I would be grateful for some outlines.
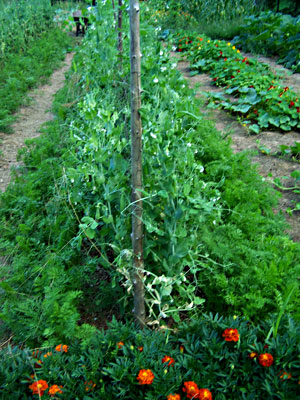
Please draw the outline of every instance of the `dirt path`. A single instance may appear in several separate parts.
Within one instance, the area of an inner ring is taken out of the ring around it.
[[[208,118],[214,121],[217,129],[225,136],[231,137],[231,145],[234,152],[246,151],[250,151],[252,161],[257,164],[259,173],[267,180],[271,182],[277,177],[289,177],[283,181],[286,187],[290,186],[294,186],[294,181],[290,176],[291,172],[295,170],[300,170],[299,163],[277,157],[267,156],[258,151],[259,146],[263,146],[273,152],[278,151],[281,144],[289,145],[293,145],[296,141],[300,141],[300,134],[292,131],[285,134],[278,131],[264,131],[258,135],[250,135],[246,128],[239,124],[234,117],[222,110],[214,110],[206,109],[204,112]],[[200,86],[197,92],[197,96],[203,96],[203,92],[216,92],[222,89],[212,85],[212,79],[206,74],[190,76],[189,63],[181,58],[177,52],[170,54],[178,60],[178,69],[188,81],[190,87]],[[294,208],[294,202],[300,197],[290,191],[282,191],[282,196],[276,209],[275,212],[283,211],[290,227],[287,232],[293,240],[300,241],[300,211],[294,212],[292,217],[285,213],[286,208]],[[287,86],[300,93],[300,74],[295,74],[287,77],[284,81]],[[284,71],[283,67],[279,66],[272,60],[265,57],[259,57],[259,61],[267,63],[274,69],[279,69]]]
[[[17,159],[18,150],[23,147],[26,139],[34,138],[40,135],[39,130],[42,124],[54,118],[54,116],[49,110],[52,104],[54,95],[59,89],[63,87],[65,79],[65,74],[68,70],[70,68],[74,53],[68,53],[65,59],[62,67],[54,72],[48,84],[33,90],[29,95],[32,100],[30,105],[21,108],[17,113],[18,117],[17,122],[13,124],[13,134],[9,135],[0,132],[0,193],[6,189],[10,181],[10,173],[11,167],[16,167],[20,164]]]

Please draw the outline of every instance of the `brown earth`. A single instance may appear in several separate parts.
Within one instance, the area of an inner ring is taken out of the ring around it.
[[[272,186],[274,178],[286,177],[283,181],[285,187],[295,186],[295,181],[290,177],[291,171],[300,170],[299,162],[263,154],[258,148],[262,146],[267,149],[272,153],[278,152],[281,145],[293,145],[296,141],[300,142],[300,137],[299,133],[292,131],[284,134],[280,131],[264,131],[257,135],[251,135],[248,130],[244,127],[230,114],[222,110],[214,110],[206,108],[202,111],[210,119],[214,121],[217,129],[226,137],[230,138],[232,148],[234,152],[248,151],[253,163],[257,164],[258,171]],[[300,201],[299,196],[291,191],[287,191],[281,190],[281,196],[278,206],[274,211],[277,212],[283,212],[290,227],[287,232],[294,241],[300,241],[300,211],[294,211],[292,217],[286,213],[287,208],[294,208],[296,202]],[[203,97],[205,92],[217,92],[222,89],[212,85],[212,80],[208,74],[201,74],[190,77],[189,63],[178,54],[173,52],[172,56],[178,60],[178,69],[189,83],[190,88],[196,88],[197,92],[196,96]],[[281,71],[284,75],[283,83],[300,94],[300,74],[296,74],[290,75],[289,71],[278,65],[274,59],[259,56],[258,61],[269,64],[272,70]],[[249,53],[244,55],[248,57],[252,57]]]

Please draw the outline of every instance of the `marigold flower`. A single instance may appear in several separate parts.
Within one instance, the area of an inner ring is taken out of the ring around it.
[[[200,389],[198,394],[197,397],[198,399],[203,400],[212,400],[212,394],[209,390],[204,388],[205,389]]]
[[[167,396],[167,400],[181,400],[181,396],[178,394],[171,394]]]
[[[139,346],[138,349],[141,353],[143,350],[143,346]]]
[[[292,377],[291,373],[285,372],[286,371],[281,371],[282,375],[280,375],[280,379],[284,380],[286,379],[290,379]]]
[[[56,346],[55,349],[56,351],[61,352],[66,352],[67,354],[68,350],[68,347],[69,346],[60,344]]]
[[[43,396],[44,392],[48,387],[48,385],[46,381],[44,380],[39,380],[37,381],[36,381],[29,386],[29,389],[31,389],[33,393],[34,394],[38,394],[39,396]]]
[[[45,353],[43,357],[46,358],[50,356],[52,356],[52,352],[47,352],[46,355]]]
[[[179,349],[181,353],[183,353],[185,349],[183,345],[180,345]]]
[[[265,367],[269,367],[273,364],[274,360],[273,356],[272,355],[268,353],[264,353],[259,355],[259,364]]]
[[[192,381],[186,381],[188,382],[184,382],[184,386],[182,389],[183,392],[187,392],[186,393],[188,399],[198,398],[199,390],[199,389],[196,383]]]
[[[235,50],[237,48],[234,46],[232,46],[232,49]]]
[[[258,353],[254,352],[252,352],[249,354],[249,358],[253,359],[257,357]]]
[[[117,345],[118,349],[120,349],[124,346],[124,342],[122,341],[118,342]]]
[[[88,392],[93,390],[96,386],[96,385],[91,379],[90,381],[86,381],[84,382],[85,386],[85,391]]]
[[[64,386],[52,385],[49,389],[48,393],[52,398],[55,394],[59,393],[63,393],[63,391],[61,390],[63,387]]]
[[[237,49],[237,53],[240,53],[240,51],[241,50]]]
[[[175,363],[175,361],[172,357],[165,355],[162,359],[162,363],[164,363],[168,362],[168,364],[169,366]]]
[[[224,337],[225,341],[232,341],[237,342],[239,339],[239,334],[237,329],[230,328],[226,328],[222,335]]]
[[[152,384],[153,381],[155,377],[151,370],[149,369],[141,369],[138,374],[137,379],[138,380],[140,385],[148,384]]]

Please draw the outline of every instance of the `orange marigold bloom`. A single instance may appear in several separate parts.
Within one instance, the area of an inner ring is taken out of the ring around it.
[[[88,392],[93,390],[96,386],[96,385],[91,379],[90,381],[86,381],[84,382],[85,386],[85,391]]]
[[[224,337],[225,341],[232,341],[237,342],[239,339],[239,334],[237,329],[230,328],[226,328],[222,335]]]
[[[199,389],[196,383],[192,381],[186,381],[188,382],[184,382],[184,386],[182,389],[183,392],[187,392],[186,393],[188,399],[198,398],[199,390]]]
[[[67,354],[68,350],[68,347],[69,346],[60,344],[56,346],[55,349],[56,351],[61,352],[66,352]]]
[[[253,359],[257,357],[258,354],[256,352],[252,352],[249,354],[249,358]]]
[[[143,346],[139,346],[138,349],[141,353],[143,350]]]
[[[268,353],[264,353],[259,355],[259,364],[265,367],[269,367],[273,364],[274,360],[273,356],[272,355]]]
[[[200,389],[198,394],[197,398],[201,400],[212,400],[212,394],[208,389],[202,388],[204,389]]]
[[[167,396],[167,400],[181,400],[181,396],[178,394],[170,394]]]
[[[31,389],[33,393],[34,394],[38,394],[39,396],[43,396],[44,392],[48,387],[48,385],[46,381],[44,380],[40,380],[33,382],[29,387],[29,389]]]
[[[50,356],[52,356],[52,352],[47,352],[44,356],[44,358],[46,358]]]
[[[52,398],[55,394],[59,393],[63,393],[63,391],[61,390],[63,387],[64,386],[52,385],[49,389],[48,395],[49,394]]]
[[[141,385],[148,384],[152,384],[153,381],[155,377],[151,370],[149,369],[141,369],[138,374],[137,379]]]
[[[162,359],[162,363],[164,363],[168,362],[168,364],[169,366],[175,363],[175,361],[172,357],[165,355]]]
[[[123,345],[124,347],[124,342],[121,341],[117,343],[117,346],[120,350],[122,347]]]
[[[291,373],[285,372],[286,371],[281,371],[282,375],[280,375],[280,379],[286,380],[284,379],[290,379],[292,377]]]

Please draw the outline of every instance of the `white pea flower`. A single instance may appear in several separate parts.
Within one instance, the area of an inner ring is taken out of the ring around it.
[[[153,81],[154,83],[158,83],[160,81],[156,78],[154,78]]]

